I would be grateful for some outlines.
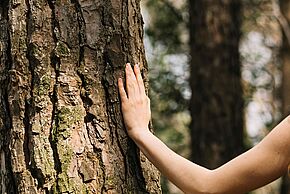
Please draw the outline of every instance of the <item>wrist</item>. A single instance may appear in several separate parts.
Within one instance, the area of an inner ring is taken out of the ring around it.
[[[128,129],[128,134],[130,138],[136,142],[137,141],[143,140],[141,139],[144,138],[146,135],[151,133],[148,127],[144,127],[142,128],[136,128],[129,130]]]

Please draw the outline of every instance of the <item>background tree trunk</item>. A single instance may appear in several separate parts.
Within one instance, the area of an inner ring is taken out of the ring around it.
[[[240,15],[241,5],[239,0],[221,1],[199,0],[196,1],[190,0],[190,22],[191,72],[190,84],[192,89],[191,107],[191,114],[192,120],[191,124],[192,156],[193,161],[209,168],[215,168],[229,160],[238,154],[243,150],[243,102],[240,75],[239,47],[240,31]]]
[[[290,113],[290,46],[288,41],[284,33],[284,38],[282,47],[281,52],[282,64],[283,62],[282,69],[282,98],[282,113],[284,117],[289,115]],[[280,5],[283,16],[287,19],[288,23],[288,30],[290,27],[290,1],[288,0],[280,0]],[[283,178],[281,190],[281,194],[290,194],[290,181],[288,175],[286,174]]]
[[[144,77],[147,84],[147,66],[144,55],[142,21],[140,11],[139,0],[124,1],[116,0],[79,0],[5,0],[0,2],[0,118],[0,193],[139,193],[160,193],[159,176],[156,170],[140,152],[126,134],[122,119],[117,88],[117,78],[124,75],[124,63],[129,62],[140,62]]]

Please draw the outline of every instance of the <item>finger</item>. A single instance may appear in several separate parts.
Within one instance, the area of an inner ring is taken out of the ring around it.
[[[137,81],[139,88],[140,91],[142,95],[146,95],[145,90],[143,79],[141,75],[140,69],[138,64],[137,63],[134,67],[134,71]]]
[[[134,73],[132,69],[130,64],[128,62],[126,65],[126,87],[128,95],[128,98],[134,98],[139,94],[139,90],[136,78]]]
[[[128,99],[124,86],[123,82],[121,78],[119,78],[118,81],[118,86],[121,99],[122,102],[124,102]]]

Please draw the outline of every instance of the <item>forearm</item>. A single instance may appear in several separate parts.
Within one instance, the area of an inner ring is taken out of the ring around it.
[[[197,165],[178,155],[167,147],[167,146],[150,132],[147,130],[139,130],[145,132],[135,135],[133,139],[140,149],[146,156],[161,172],[163,174],[172,182],[178,187],[185,192],[192,193],[203,193],[207,189],[206,184],[208,176],[212,172],[207,169]]]
[[[170,180],[183,191],[187,193],[192,193],[196,194],[201,193],[221,193],[226,194],[237,193],[244,193],[273,181],[287,171],[287,167],[289,163],[289,147],[287,142],[289,142],[289,120],[286,119],[281,123],[258,145],[252,149],[229,162],[216,170],[208,170],[193,163],[178,155],[171,150],[156,137],[146,129],[137,135],[132,136],[135,142],[148,159]]]

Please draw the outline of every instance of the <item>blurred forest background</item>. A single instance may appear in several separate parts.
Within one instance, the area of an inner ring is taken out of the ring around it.
[[[145,25],[145,47],[149,66],[150,90],[153,124],[157,135],[171,148],[181,155],[209,168],[214,168],[229,160],[238,154],[250,148],[256,144],[284,117],[289,114],[290,83],[289,79],[290,69],[289,58],[290,28],[289,24],[290,16],[290,0],[268,0],[206,1],[198,0],[194,1],[180,0],[144,0],[142,6]],[[286,178],[276,181],[265,187],[251,193],[254,194],[289,194],[289,188]],[[182,193],[164,177],[162,181],[163,192],[173,194]]]

